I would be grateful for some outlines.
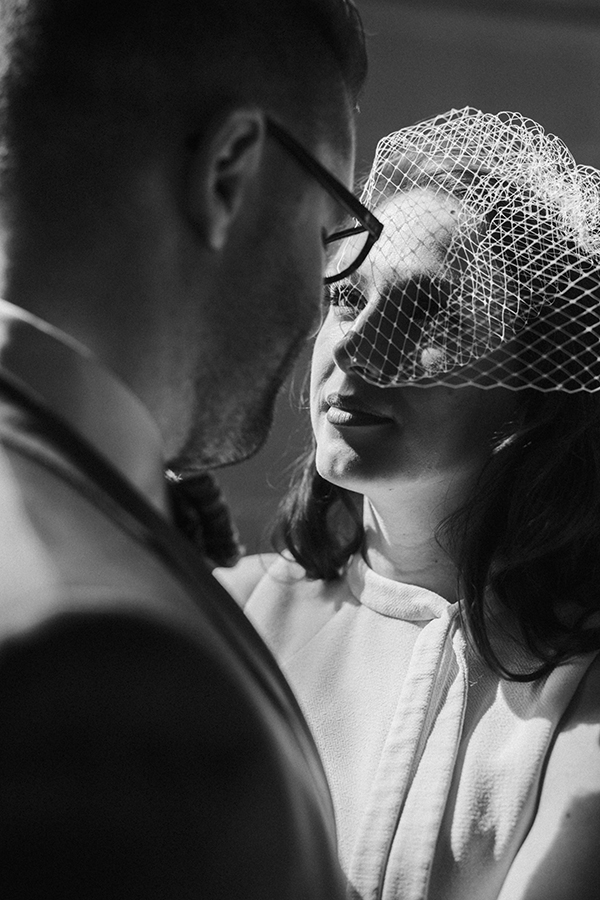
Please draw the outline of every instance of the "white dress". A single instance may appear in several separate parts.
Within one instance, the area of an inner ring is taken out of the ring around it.
[[[342,865],[349,881],[348,896],[354,900],[491,900],[497,898],[508,870],[529,829],[535,811],[544,762],[557,725],[595,654],[584,655],[531,684],[502,680],[481,663],[464,638],[455,606],[431,591],[382,578],[356,556],[344,578],[330,584],[305,579],[301,568],[281,558],[274,561],[251,594],[245,610],[273,651],[295,691],[319,747],[331,787],[337,819]],[[512,649],[511,666],[528,670],[532,662],[523,655],[516,664]]]

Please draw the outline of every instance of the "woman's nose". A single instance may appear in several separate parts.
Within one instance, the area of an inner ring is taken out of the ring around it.
[[[400,380],[403,370],[402,360],[406,335],[400,326],[398,308],[383,299],[365,308],[333,350],[334,361],[345,373],[357,375],[369,383],[379,386],[387,386],[395,384]]]
[[[351,331],[337,345],[334,350],[334,359],[339,368],[347,374],[354,374],[371,384],[382,385],[382,371],[385,361],[381,355],[374,352],[373,346],[365,340],[363,334]]]

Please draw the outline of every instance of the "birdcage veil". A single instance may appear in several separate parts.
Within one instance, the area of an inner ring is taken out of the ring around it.
[[[436,251],[436,267],[392,285],[390,279],[400,242],[410,243],[405,220],[401,228],[391,214],[385,221],[383,236],[358,272],[331,287],[331,300],[350,323],[345,332],[343,353],[366,380],[376,385],[429,384],[443,376],[445,383],[573,391],[600,391],[600,171],[576,164],[565,143],[514,111],[489,114],[468,107],[451,111],[382,138],[361,200],[377,213],[393,198],[412,191],[418,215],[418,196],[453,198],[453,225]],[[373,286],[385,282],[385,289],[373,290]]]

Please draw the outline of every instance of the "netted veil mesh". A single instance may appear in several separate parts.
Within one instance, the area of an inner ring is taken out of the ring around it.
[[[381,139],[362,199],[384,221],[384,233],[359,271],[331,287],[331,302],[346,321],[343,351],[352,366],[368,381],[376,385],[428,384],[444,375],[444,383],[573,391],[600,391],[600,171],[576,164],[564,142],[516,112],[489,114],[468,108],[451,111]],[[443,216],[437,221],[431,205],[432,194],[441,202]],[[410,193],[410,216],[396,199]]]

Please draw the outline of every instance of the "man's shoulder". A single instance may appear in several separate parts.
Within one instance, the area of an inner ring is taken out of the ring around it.
[[[16,450],[0,448],[0,498],[3,514],[0,518],[0,560],[2,575],[2,591],[0,595],[0,638],[25,632],[58,616],[108,614],[125,612],[197,632],[199,619],[207,619],[202,608],[224,603],[222,593],[207,569],[199,565],[194,592],[165,561],[155,545],[134,528],[128,529],[114,519],[60,472]]]

